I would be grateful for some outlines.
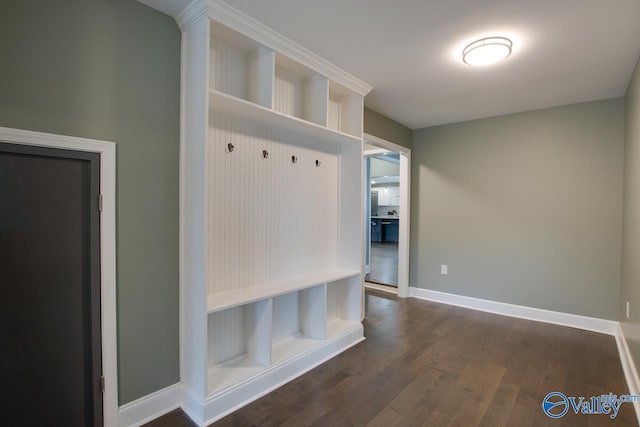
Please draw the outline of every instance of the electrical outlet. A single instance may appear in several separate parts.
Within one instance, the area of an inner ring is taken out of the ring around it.
[[[441,274],[443,275],[447,275],[448,273],[448,265],[441,265]]]
[[[629,319],[630,317],[630,305],[629,301],[626,301],[626,318]]]

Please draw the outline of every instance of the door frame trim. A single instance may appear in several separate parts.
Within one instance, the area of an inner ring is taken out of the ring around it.
[[[363,154],[366,155],[374,154],[388,150],[400,153],[400,192],[399,235],[398,258],[398,285],[397,292],[399,297],[406,298],[410,296],[409,291],[409,259],[410,237],[410,205],[411,163],[411,149],[395,143],[388,141],[365,132],[363,135],[364,142],[384,150],[372,150]]]
[[[100,155],[100,191],[103,201],[100,225],[101,270],[101,312],[102,350],[102,367],[105,380],[105,390],[103,396],[104,427],[117,427],[118,421],[117,319],[116,280],[116,146],[114,142],[90,139],[10,128],[0,127],[0,140],[9,143],[96,153]]]

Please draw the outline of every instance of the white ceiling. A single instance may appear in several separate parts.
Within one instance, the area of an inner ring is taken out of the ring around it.
[[[375,87],[366,100],[367,106],[413,129],[436,125],[572,103],[615,97],[624,95],[634,65],[640,54],[640,0],[299,0],[227,0],[234,6]],[[506,62],[483,68],[465,66],[460,59],[462,47],[481,36],[506,35],[514,41],[514,53]]]

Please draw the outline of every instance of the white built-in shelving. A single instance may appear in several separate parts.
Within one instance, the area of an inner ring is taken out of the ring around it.
[[[201,426],[212,421],[363,339],[362,316],[362,246],[362,177],[363,97],[371,88],[318,57],[218,0],[197,0],[177,18],[183,32],[183,74],[182,220],[181,355],[185,410]]]

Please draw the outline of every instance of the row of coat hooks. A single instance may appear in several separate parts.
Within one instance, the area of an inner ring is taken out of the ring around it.
[[[227,149],[228,153],[232,153],[234,151],[235,147],[232,143],[228,143],[227,145]],[[269,152],[265,149],[262,150],[262,155],[263,159],[267,159],[269,156]],[[294,163],[294,164],[298,162],[298,157],[292,154],[291,159],[292,163]],[[316,167],[320,167],[321,165],[321,161],[316,159],[315,161],[315,165]]]

